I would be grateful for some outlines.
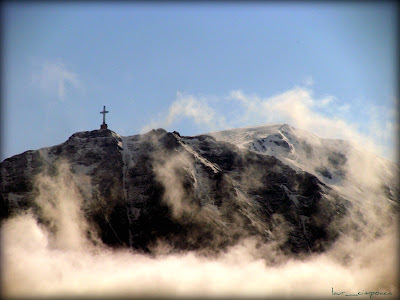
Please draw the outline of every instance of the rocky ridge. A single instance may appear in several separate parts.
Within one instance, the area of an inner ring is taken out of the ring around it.
[[[153,130],[145,134],[123,137],[108,129],[74,133],[66,142],[59,145],[23,153],[4,160],[1,164],[1,218],[5,219],[30,208],[40,217],[40,209],[35,203],[35,199],[40,194],[35,183],[36,175],[44,173],[56,176],[58,162],[67,160],[83,200],[82,208],[86,219],[96,230],[103,243],[115,247],[130,247],[139,251],[150,253],[161,243],[168,245],[171,251],[199,250],[209,252],[219,252],[247,237],[253,237],[289,254],[297,255],[325,251],[346,228],[342,221],[354,207],[354,201],[329,184],[340,177],[343,181],[344,173],[342,169],[344,157],[338,152],[331,160],[331,165],[322,165],[318,171],[308,172],[298,167],[305,162],[304,155],[296,166],[287,162],[298,148],[292,144],[303,144],[306,153],[314,151],[314,144],[305,145],[299,138],[296,143],[281,132],[265,132],[249,138],[249,130],[240,143],[230,140],[228,133],[185,137],[176,132],[167,132],[162,129]],[[390,184],[388,191],[392,202],[398,201],[397,189]],[[263,148],[278,151],[279,155],[273,155]],[[358,224],[354,223],[351,227],[356,231]],[[292,127],[282,127],[287,133]]]

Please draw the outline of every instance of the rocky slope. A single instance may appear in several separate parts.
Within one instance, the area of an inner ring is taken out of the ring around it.
[[[352,177],[348,166],[350,146],[320,139],[309,134],[300,134],[298,130],[286,125],[279,125],[252,129],[241,129],[191,137],[180,136],[177,132],[170,133],[162,129],[153,130],[145,134],[123,137],[108,129],[74,133],[65,143],[51,147],[25,152],[7,159],[1,163],[1,218],[5,219],[30,208],[46,225],[46,220],[41,217],[41,210],[35,200],[40,194],[36,181],[40,173],[56,176],[58,162],[67,160],[83,201],[82,208],[89,223],[93,226],[104,243],[114,247],[128,247],[150,253],[161,243],[174,251],[199,250],[209,252],[218,252],[246,237],[253,237],[270,244],[288,254],[298,254],[325,251],[340,234],[349,230],[358,231],[365,222],[364,212],[354,191],[349,192],[348,183],[358,189],[361,194],[366,192],[365,187]],[[386,164],[385,173],[380,175],[387,182],[377,188],[386,192],[379,207],[391,212],[398,202],[398,190],[394,182],[399,168],[395,165]]]
[[[387,196],[392,199],[396,198],[394,193],[398,192],[397,182],[399,171],[399,166],[394,163],[368,152],[363,149],[359,150],[349,141],[333,139],[322,139],[306,131],[295,128],[287,124],[282,125],[268,125],[236,129],[210,133],[209,134],[218,140],[232,143],[240,148],[245,149],[261,154],[273,156],[277,158],[294,169],[299,170],[303,170],[317,176],[324,184],[339,186],[345,184],[350,180],[352,184],[361,184],[366,182],[359,180],[355,177],[361,177],[360,167],[370,175],[378,177],[384,189],[388,192]]]

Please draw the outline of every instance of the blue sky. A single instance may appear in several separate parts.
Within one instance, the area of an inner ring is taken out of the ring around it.
[[[274,123],[287,123],[310,131],[322,137],[353,139],[371,142],[379,147],[378,153],[393,160],[396,146],[395,133],[398,127],[397,111],[396,58],[396,5],[391,3],[351,2],[344,4],[305,2],[268,2],[179,3],[80,2],[56,4],[36,3],[3,4],[3,110],[2,159],[25,151],[62,143],[75,132],[98,129],[102,121],[100,111],[105,104],[110,112],[106,117],[109,128],[122,135],[131,135],[144,132],[154,127],[178,131],[184,136],[231,128]]]

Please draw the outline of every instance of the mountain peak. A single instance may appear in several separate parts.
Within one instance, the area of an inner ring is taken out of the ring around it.
[[[284,131],[293,131],[294,129],[293,127],[288,124],[284,123],[286,124],[282,124],[279,128],[279,130]]]
[[[99,237],[104,244],[117,247],[129,247],[139,251],[152,252],[157,241],[165,241],[167,248],[179,251],[198,250],[218,253],[248,237],[255,237],[266,243],[274,240],[285,255],[294,255],[325,251],[345,229],[359,231],[360,221],[351,226],[342,221],[354,206],[357,210],[358,199],[368,199],[369,191],[364,187],[350,181],[347,152],[342,146],[325,141],[299,130],[292,134],[293,128],[287,124],[280,124],[237,129],[206,135],[182,136],[177,132],[168,132],[160,128],[141,135],[121,136],[108,129],[79,132],[75,133],[65,143],[24,153],[0,164],[1,183],[0,204],[0,221],[30,208],[41,218],[47,209],[40,211],[36,199],[48,191],[49,184],[38,185],[39,175],[50,176],[47,180],[55,180],[54,191],[40,201],[56,205],[71,198],[57,199],[58,191],[65,185],[65,191],[75,190],[81,198],[82,210],[89,224],[94,224]],[[54,178],[57,174],[58,163],[66,160],[71,175],[65,184]],[[384,178],[388,183],[385,187],[386,199],[395,203],[398,199],[398,189]],[[286,239],[277,239],[276,233],[282,229],[282,223],[287,230]],[[358,194],[354,197],[355,188]]]
[[[251,257],[265,260],[265,265],[283,264],[287,259],[311,257],[330,250],[338,251],[332,244],[343,236],[348,242],[350,237],[368,237],[358,247],[390,231],[398,212],[399,194],[396,183],[391,184],[389,176],[383,177],[384,189],[378,194],[368,186],[351,181],[355,174],[364,180],[369,174],[370,162],[363,161],[352,164],[347,148],[333,140],[324,140],[286,124],[279,124],[235,129],[206,135],[182,136],[177,132],[168,132],[161,128],[133,136],[121,136],[109,129],[77,132],[62,144],[23,153],[6,160],[0,164],[0,223],[18,214],[37,219],[49,242],[38,249],[46,255],[55,249],[58,257],[61,249],[104,249],[103,244],[117,248],[129,248],[135,251],[135,262],[139,253],[161,254],[168,253],[175,254],[195,251],[213,259],[232,249],[236,252],[251,239],[261,252],[251,251]],[[26,261],[26,251],[36,248],[37,230],[32,237],[24,220],[23,232],[14,237],[30,247],[25,251],[17,251],[21,257],[15,255],[15,247],[10,247],[6,254]],[[20,268],[17,278],[25,278],[26,268]],[[385,241],[382,249],[390,248]],[[379,164],[380,169],[385,169],[387,165]],[[88,244],[102,248],[88,248]],[[395,239],[390,235],[384,241]],[[349,256],[345,250],[343,260]],[[355,250],[354,257],[360,254]]]
[[[69,141],[70,139],[83,138],[92,138],[107,137],[111,137],[117,135],[119,135],[118,134],[111,130],[107,129],[97,129],[95,130],[89,131],[85,131],[77,132],[73,134],[69,137]]]

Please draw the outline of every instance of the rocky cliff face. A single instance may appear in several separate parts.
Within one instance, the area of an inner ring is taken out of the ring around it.
[[[142,135],[122,137],[110,130],[99,130],[75,133],[63,144],[34,151],[28,151],[5,160],[1,164],[1,218],[5,219],[24,210],[31,209],[41,219],[41,211],[35,200],[40,194],[35,181],[39,174],[57,175],[57,163],[66,160],[73,175],[75,183],[83,200],[82,207],[86,219],[93,226],[104,243],[114,247],[130,247],[137,250],[151,253],[160,242],[177,251],[196,250],[218,252],[246,237],[253,237],[270,244],[288,254],[310,253],[323,251],[331,245],[342,231],[349,230],[349,224],[342,221],[349,218],[349,211],[355,208],[354,202],[338,190],[329,186],[328,181],[339,174],[342,156],[335,155],[336,169],[323,164],[314,175],[273,156],[261,148],[279,147],[280,155],[293,153],[294,145],[283,135],[266,135],[264,139],[258,137],[245,147],[241,147],[212,135],[188,137],[158,129]],[[359,226],[355,221],[350,227],[355,231]],[[308,144],[310,153],[314,146]],[[393,187],[388,190],[393,194]]]

